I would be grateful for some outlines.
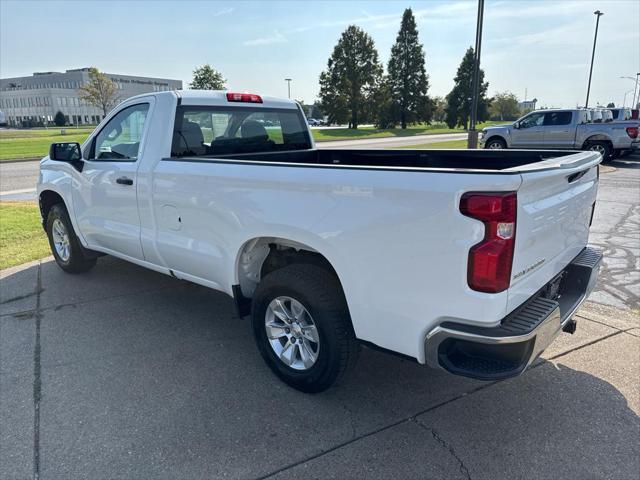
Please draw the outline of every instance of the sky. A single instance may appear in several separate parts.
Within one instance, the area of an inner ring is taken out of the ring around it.
[[[317,98],[319,77],[341,33],[350,24],[358,25],[372,36],[385,69],[404,9],[411,7],[416,17],[420,40],[424,46],[431,96],[445,96],[452,88],[454,75],[466,49],[475,43],[477,0],[445,1],[239,1],[56,1],[0,0],[0,78],[29,75],[37,71],[58,71],[89,66],[111,73],[181,79],[187,89],[194,67],[207,63],[223,73],[231,90],[278,96],[287,96],[286,78],[292,78],[291,97],[311,103]],[[640,71],[640,0],[486,0],[481,59],[490,93],[513,91],[520,100],[538,98],[538,106],[573,107],[584,104],[596,18],[593,12],[600,8],[605,14],[600,20],[589,105],[612,102],[621,105],[626,91],[629,106],[635,82],[620,76],[633,76]]]

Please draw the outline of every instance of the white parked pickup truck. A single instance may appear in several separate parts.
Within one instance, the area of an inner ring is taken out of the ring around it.
[[[101,254],[108,254],[163,273],[227,293],[234,301],[240,317],[250,315],[257,345],[268,366],[285,382],[301,391],[316,392],[328,388],[354,364],[361,344],[390,351],[456,374],[490,381],[521,374],[561,331],[574,331],[573,313],[593,288],[602,256],[586,246],[595,204],[601,156],[598,152],[520,151],[330,150],[316,150],[302,111],[295,101],[224,92],[176,91],[148,94],[128,99],[107,116],[82,146],[76,143],[52,144],[49,156],[41,160],[38,193],[42,218],[56,262],[65,272],[76,273],[89,270]]]

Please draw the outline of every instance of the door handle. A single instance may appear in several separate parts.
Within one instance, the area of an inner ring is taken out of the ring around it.
[[[124,185],[133,185],[133,180],[127,177],[119,177],[116,181],[116,183]]]

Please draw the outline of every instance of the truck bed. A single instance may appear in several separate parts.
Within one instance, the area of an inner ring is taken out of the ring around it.
[[[592,153],[582,152],[542,150],[499,150],[386,150],[316,149],[294,151],[238,154],[207,157],[185,157],[166,159],[176,161],[199,162],[215,162],[229,160],[247,162],[328,166],[343,166],[381,168],[478,171],[521,173],[525,171],[559,167],[567,163],[573,167],[577,166],[587,159],[592,157]]]

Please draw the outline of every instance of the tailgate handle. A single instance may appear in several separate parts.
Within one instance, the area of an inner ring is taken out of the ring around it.
[[[590,169],[591,168],[578,172],[577,172],[567,176],[567,180],[570,184],[578,180],[584,176]]]

